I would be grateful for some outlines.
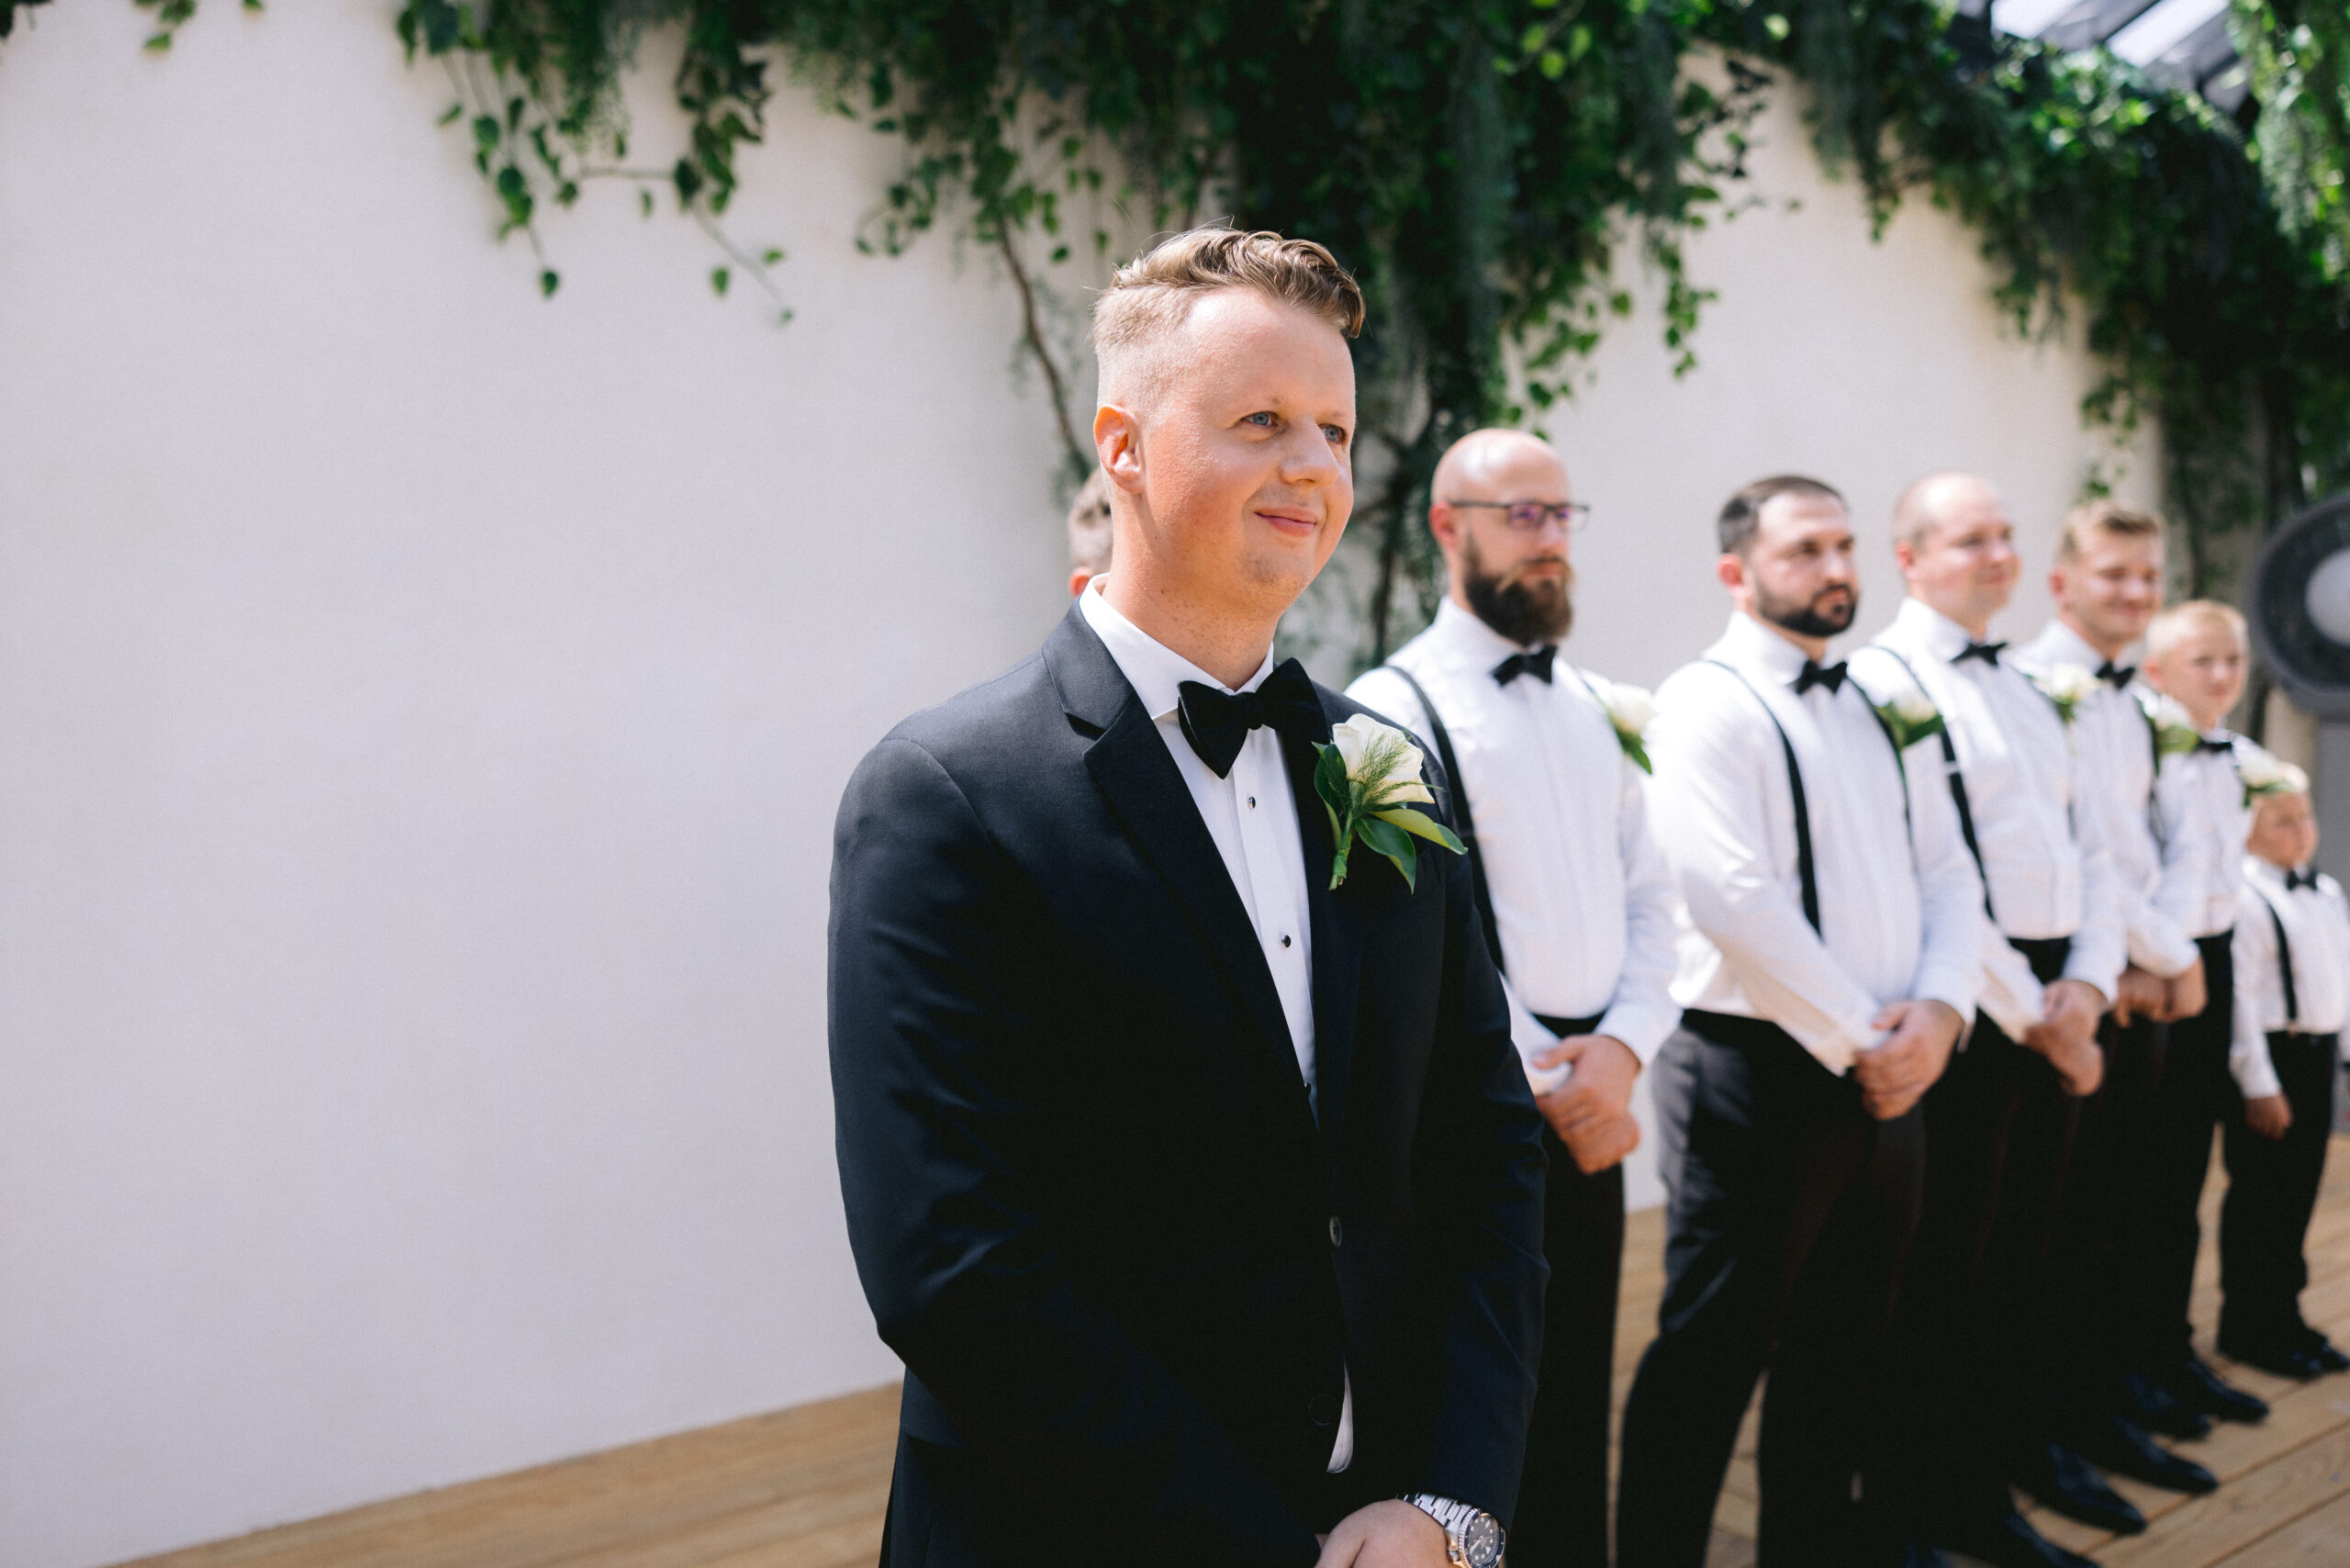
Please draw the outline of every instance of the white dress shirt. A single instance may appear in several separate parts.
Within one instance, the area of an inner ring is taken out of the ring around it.
[[[1911,746],[1904,768],[1858,684],[1794,693],[1806,655],[1791,642],[1740,612],[1703,658],[1731,665],[1752,687],[1705,660],[1684,666],[1663,684],[1650,731],[1651,821],[1685,899],[1686,921],[1673,996],[1684,1007],[1764,1018],[1780,1026],[1838,1074],[1886,1036],[1871,1021],[1886,1004],[1902,999],[1939,1000],[1971,1019],[1981,990],[1982,887],[1961,838],[1934,747]],[[1807,801],[1822,929],[1815,933],[1802,910],[1792,796],[1785,750],[1757,696],[1782,725],[1800,767]]]
[[[2177,769],[2166,767],[2157,776],[2149,725],[2135,689],[2127,689],[2101,681],[2076,708],[2071,738],[2076,762],[2076,801],[2095,812],[2110,863],[2113,896],[2122,923],[2127,960],[2164,979],[2176,977],[2195,963],[2197,955],[2188,924],[2199,896],[2187,862],[2204,851],[2176,830],[2179,812]],[[2052,620],[2038,636],[2010,657],[2030,674],[2048,678],[2067,666],[2093,674],[2109,661],[2061,620]]]
[[[2339,882],[2321,872],[2315,888],[2287,890],[2283,869],[2249,855],[2244,858],[2233,939],[2234,998],[2230,1068],[2245,1099],[2281,1093],[2266,1036],[2288,1030],[2312,1035],[2339,1034],[2350,1027],[2350,909]],[[2288,1018],[2276,937],[2281,922],[2290,956],[2298,1013]]]
[[[1592,680],[1560,659],[1550,683],[1527,674],[1503,687],[1491,671],[1521,648],[1447,598],[1429,628],[1395,653],[1391,661],[1423,684],[1452,742],[1494,911],[1512,1005],[1514,1038],[1538,1094],[1557,1087],[1569,1069],[1535,1070],[1530,1059],[1559,1038],[1534,1017],[1601,1017],[1595,1032],[1619,1039],[1646,1063],[1679,1020],[1669,991],[1676,962],[1675,885],[1648,827],[1641,772],[1626,755]],[[1359,678],[1348,695],[1416,732],[1431,756],[1437,751],[1424,707],[1394,670],[1381,668]]]
[[[2190,937],[2204,938],[2226,934],[2235,922],[2250,817],[2233,749],[2204,750],[2163,758],[2161,767],[2172,783],[2158,817],[2166,834],[2165,897],[2181,911],[2181,924]],[[2208,742],[2236,740],[2231,732],[2216,728],[2201,737]]]
[[[1256,673],[1241,687],[1232,689],[1147,634],[1110,604],[1102,592],[1109,578],[1097,577],[1080,599],[1080,610],[1148,712],[1185,782],[1253,925],[1275,984],[1304,1082],[1311,1094],[1316,1087],[1308,892],[1295,798],[1276,732],[1264,727],[1251,730],[1227,776],[1218,778],[1181,731],[1179,685],[1190,679],[1226,692],[1256,690],[1275,667],[1270,648]],[[1350,1373],[1345,1385],[1337,1433],[1327,1469],[1337,1473],[1350,1463],[1353,1442]]]
[[[2124,962],[2124,938],[2104,839],[2105,816],[2087,803],[2076,812],[2076,763],[2066,724],[2053,703],[2022,671],[1997,659],[1954,662],[1975,638],[1967,630],[1914,597],[1905,599],[1891,626],[1851,661],[1876,700],[1887,701],[1915,684],[1942,713],[1955,752],[1995,925],[1984,944],[1986,969],[1981,1008],[2014,1040],[2042,1016],[2042,990],[2025,958],[2002,938],[2073,938],[2063,975],[2089,984],[2109,1002]]]

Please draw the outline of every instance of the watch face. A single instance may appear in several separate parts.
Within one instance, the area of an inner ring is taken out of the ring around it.
[[[1490,1515],[1479,1511],[1466,1522],[1460,1534],[1466,1559],[1472,1568],[1494,1568],[1502,1557],[1503,1537],[1496,1520]]]

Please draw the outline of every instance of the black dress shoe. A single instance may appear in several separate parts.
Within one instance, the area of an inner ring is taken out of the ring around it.
[[[2122,1378],[2120,1408],[2115,1412],[2136,1426],[2167,1436],[2194,1441],[2208,1435],[2213,1424],[2210,1417],[2198,1409],[2189,1408],[2160,1378],[2133,1371]]]
[[[2317,1367],[2321,1375],[2350,1371],[2350,1355],[2346,1355],[2321,1335],[2316,1335],[2312,1332],[2315,1342],[2307,1352]]]
[[[2010,1476],[2014,1483],[2052,1510],[2080,1522],[2119,1535],[2137,1535],[2148,1527],[2143,1513],[2107,1484],[2103,1475],[2071,1446],[2053,1440],[2031,1447],[2019,1457]]]
[[[2220,1351],[2231,1359],[2275,1375],[2305,1382],[2317,1378],[2324,1371],[2314,1353],[2304,1346],[2280,1339],[2233,1338],[2220,1340]]]
[[[1978,1559],[1995,1568],[2097,1568],[2095,1562],[2049,1540],[2020,1514],[2010,1509],[2003,1517],[1947,1527],[1933,1533],[1937,1544]]]
[[[2082,1456],[2092,1463],[2155,1486],[2189,1495],[2202,1495],[2217,1490],[2218,1480],[2207,1468],[2162,1449],[2144,1429],[2117,1416],[2091,1423],[2081,1434],[2076,1446]]]
[[[2183,1362],[2170,1369],[2161,1381],[2184,1406],[2219,1418],[2242,1423],[2256,1423],[2266,1419],[2269,1412],[2266,1402],[2228,1383],[2199,1358],[2190,1354]]]

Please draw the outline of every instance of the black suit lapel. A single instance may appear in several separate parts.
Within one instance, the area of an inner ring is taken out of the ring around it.
[[[1353,1035],[1359,988],[1363,913],[1361,899],[1332,891],[1328,885],[1336,850],[1328,811],[1313,787],[1313,774],[1318,756],[1311,744],[1285,738],[1283,749],[1296,802],[1304,857],[1312,937],[1313,1003],[1315,1025],[1316,1110],[1326,1146],[1336,1156],[1351,1074]],[[1367,853],[1351,863],[1357,872],[1369,868]],[[1327,693],[1324,694],[1326,726],[1328,716]]]
[[[1215,845],[1156,725],[1091,627],[1074,607],[1046,644],[1046,656],[1071,716],[1102,732],[1084,756],[1089,769],[1134,842],[1172,890],[1264,1038],[1265,1048],[1248,1054],[1262,1058],[1305,1110],[1304,1089],[1280,997],[1250,920]]]

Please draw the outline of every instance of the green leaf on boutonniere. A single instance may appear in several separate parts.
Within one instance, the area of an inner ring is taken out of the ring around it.
[[[1333,837],[1332,890],[1343,884],[1348,874],[1350,849],[1359,842],[1394,863],[1409,888],[1416,885],[1416,835],[1460,854],[1465,846],[1438,822],[1406,807],[1406,802],[1430,802],[1434,798],[1422,779],[1422,754],[1403,732],[1359,715],[1336,727],[1333,743],[1317,743],[1314,783],[1330,821]]]

